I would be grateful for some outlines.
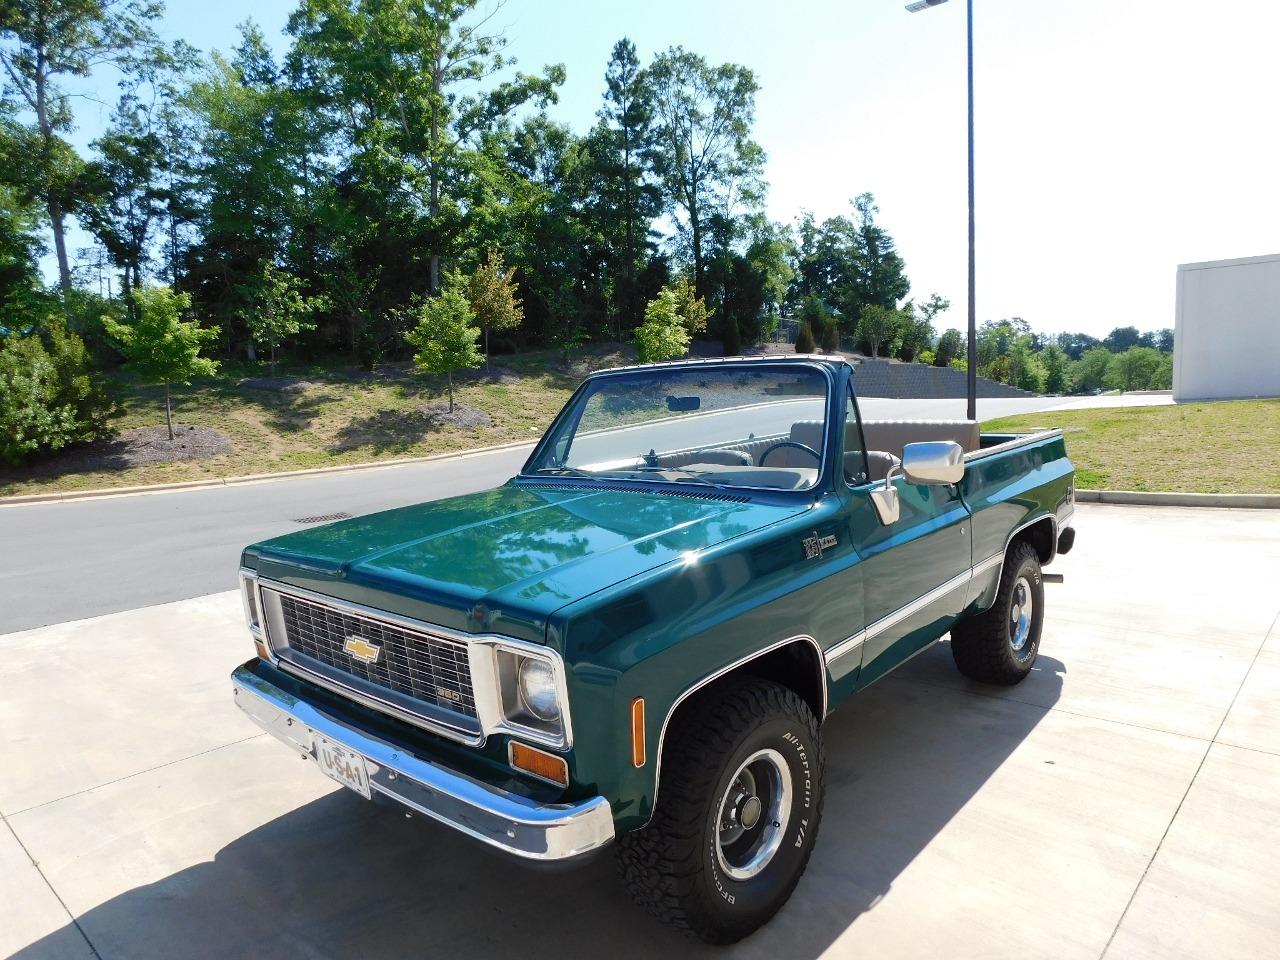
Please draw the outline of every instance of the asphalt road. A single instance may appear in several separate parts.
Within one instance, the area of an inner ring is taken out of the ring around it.
[[[355,515],[492,488],[516,474],[530,451],[527,447],[486,454],[358,472],[301,477],[243,485],[86,500],[0,507],[0,634],[234,589],[240,550],[247,544],[301,528],[296,519],[339,513]],[[964,416],[964,400],[891,400],[871,398],[860,401],[864,418],[955,418]],[[1057,402],[1056,398],[979,400],[981,419],[1045,409]]]

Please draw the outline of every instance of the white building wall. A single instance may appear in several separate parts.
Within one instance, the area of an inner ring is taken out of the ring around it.
[[[1173,391],[1175,401],[1280,396],[1280,254],[1268,256],[1188,264],[1178,266]]]

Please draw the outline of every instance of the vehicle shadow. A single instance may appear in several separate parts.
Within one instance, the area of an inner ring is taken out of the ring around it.
[[[408,820],[394,808],[366,802],[340,789],[257,828],[219,851],[215,859],[114,897],[76,918],[102,958],[326,958],[487,957],[556,958],[603,955],[613,960],[654,955],[817,958],[891,890],[897,878],[1029,735],[1046,712],[1046,707],[965,692],[972,687],[956,675],[954,685],[887,677],[831,716],[827,728],[827,797],[820,837],[810,867],[790,902],[770,924],[732,949],[706,947],[662,926],[632,905],[615,875],[612,856],[606,855],[576,870],[550,872],[518,866],[419,816]],[[69,926],[18,952],[14,960],[61,957],[75,931]],[[1042,692],[1061,684],[1062,663],[1040,655],[1035,682]],[[951,659],[945,643],[935,645],[922,657]]]

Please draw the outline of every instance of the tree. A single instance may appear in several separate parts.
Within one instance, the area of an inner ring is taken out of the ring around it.
[[[74,127],[69,94],[59,85],[63,77],[87,77],[95,66],[112,63],[128,75],[155,62],[160,48],[151,24],[159,17],[161,5],[151,0],[5,0],[0,10],[0,61],[7,83],[33,115],[37,154],[33,159],[36,176],[29,189],[43,202],[53,237],[62,291],[71,290],[71,275],[65,236],[65,217],[76,201],[76,182],[80,162],[63,135]]]
[[[1066,393],[1068,389],[1068,368],[1069,360],[1065,352],[1055,342],[1048,342],[1039,354],[1039,358],[1044,370],[1044,379],[1043,388],[1045,392],[1052,394],[1059,394]]]
[[[191,307],[190,294],[174,292],[169,286],[144,286],[133,289],[131,296],[134,318],[120,322],[107,314],[102,317],[103,325],[126,359],[126,367],[135,373],[144,383],[164,385],[165,409],[169,441],[173,440],[170,386],[175,383],[188,384],[194,376],[212,376],[218,369],[218,362],[199,356],[202,346],[216,336],[216,331],[201,328],[196,321],[183,321],[180,316]]]
[[[192,292],[203,316],[219,323],[224,351],[237,347],[250,336],[244,320],[264,262],[295,265],[295,273],[320,274],[333,302],[341,307],[348,348],[355,348],[364,300],[380,267],[354,263],[352,245],[362,243],[362,227],[328,186],[330,169],[311,152],[326,148],[323,126],[282,74],[261,31],[247,23],[232,60],[214,52],[203,75],[189,87],[183,99],[199,149],[191,160],[192,217],[201,239],[185,257],[184,287]],[[315,269],[297,271],[298,262]]]
[[[1140,344],[1142,337],[1137,328],[1132,326],[1114,328],[1102,341],[1102,345],[1114,353],[1122,353]]]
[[[510,330],[519,327],[524,315],[522,302],[518,296],[515,281],[516,270],[505,268],[501,252],[491,249],[487,256],[466,281],[466,292],[477,323],[483,332],[485,361],[487,367],[489,362],[489,335],[491,330]]]
[[[1011,385],[1038,394],[1044,390],[1045,372],[1044,367],[1037,355],[1031,348],[1030,337],[1019,338],[1012,346],[1006,358],[1007,379],[1004,381]]]
[[[835,216],[819,224],[808,213],[801,218],[797,226],[796,279],[792,292],[797,300],[814,294],[838,311],[850,335],[856,334],[856,325],[865,306],[875,305],[891,309],[908,293],[910,286],[905,274],[905,266],[890,235],[875,219],[878,209],[871,193],[863,193],[852,199],[853,216]],[[939,312],[945,308],[946,301],[935,294],[928,304]]]
[[[596,186],[601,198],[606,200],[611,213],[606,223],[616,224],[620,219],[622,228],[621,247],[613,256],[619,281],[622,314],[629,325],[639,320],[637,274],[642,261],[641,250],[647,250],[650,225],[659,210],[660,196],[649,175],[653,161],[653,112],[650,87],[641,68],[634,43],[623,37],[614,46],[606,69],[604,103],[598,114],[606,159],[601,165],[603,176]]]
[[[467,300],[459,290],[447,287],[440,294],[425,299],[414,312],[414,326],[404,334],[405,339],[416,348],[414,363],[419,370],[429,373],[446,375],[448,384],[449,412],[454,412],[454,396],[452,374],[457,369],[478,367],[483,359],[476,345],[481,330],[474,326],[475,316]]]
[[[681,277],[665,288],[670,290],[674,300],[676,313],[690,338],[706,333],[710,315],[710,311],[703,297],[698,294],[694,285],[687,277]],[[646,319],[649,312],[646,308]]]
[[[1137,346],[1112,356],[1103,379],[1108,388],[1124,391],[1152,389],[1152,384],[1162,366],[1162,355],[1152,347]]]
[[[872,358],[879,356],[879,348],[883,345],[891,352],[893,343],[899,332],[900,312],[877,304],[870,304],[862,309],[857,328],[858,335],[870,345]]]
[[[722,352],[724,356],[737,356],[742,354],[742,344],[737,321],[733,316],[725,319],[722,343]]]
[[[1056,336],[1056,341],[1071,360],[1076,361],[1080,360],[1085,351],[1101,345],[1101,341],[1089,335],[1080,333],[1061,333]]]
[[[254,343],[267,347],[273,375],[276,367],[278,349],[287,341],[304,331],[314,329],[313,314],[327,306],[326,298],[304,296],[302,282],[296,277],[277,267],[269,261],[261,263],[259,275],[254,278],[245,298],[250,304],[243,316]]]
[[[821,350],[825,353],[834,353],[839,351],[839,328],[832,317],[822,326],[818,337]]]
[[[397,232],[408,235],[426,251],[428,290],[440,290],[442,257],[451,252],[470,209],[466,196],[482,143],[512,113],[529,102],[542,106],[554,101],[565,74],[562,64],[546,68],[540,77],[517,72],[487,89],[484,84],[511,64],[502,54],[507,39],[484,29],[497,10],[475,22],[471,19],[480,0],[304,0],[290,17],[287,30],[295,39],[289,70],[300,78],[308,101],[327,117],[327,129],[353,187],[352,201],[371,229],[382,235],[378,241],[386,245]],[[395,265],[407,270],[411,262],[401,252]],[[388,265],[384,282],[396,273]]]
[[[799,354],[811,354],[816,352],[816,344],[813,330],[808,321],[801,321],[798,326],[795,344],[795,352]]]
[[[646,73],[654,107],[655,129],[655,167],[680,230],[686,235],[691,253],[694,289],[704,295],[705,242],[713,212],[727,218],[740,203],[753,208],[759,201],[764,152],[751,136],[758,84],[751,69],[728,63],[713,67],[704,58],[677,46],[658,56]]]
[[[934,365],[941,367],[950,366],[952,361],[964,353],[964,341],[960,331],[950,327],[939,338],[935,353]]]
[[[1071,369],[1071,380],[1076,392],[1090,393],[1102,389],[1113,354],[1104,347],[1098,346],[1086,350],[1078,361],[1074,363]]]
[[[1169,328],[1162,328],[1154,334],[1155,347],[1162,353],[1172,353],[1174,349],[1174,330]]]
[[[687,355],[690,339],[687,320],[681,313],[681,300],[675,286],[666,286],[646,307],[644,321],[635,331],[634,338],[638,358],[641,363],[651,363],[674,359]]]

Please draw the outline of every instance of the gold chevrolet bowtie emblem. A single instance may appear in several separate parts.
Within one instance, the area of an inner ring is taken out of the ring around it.
[[[345,652],[358,661],[369,664],[375,663],[380,655],[381,647],[373,644],[361,637],[352,635],[346,638],[343,648]]]

